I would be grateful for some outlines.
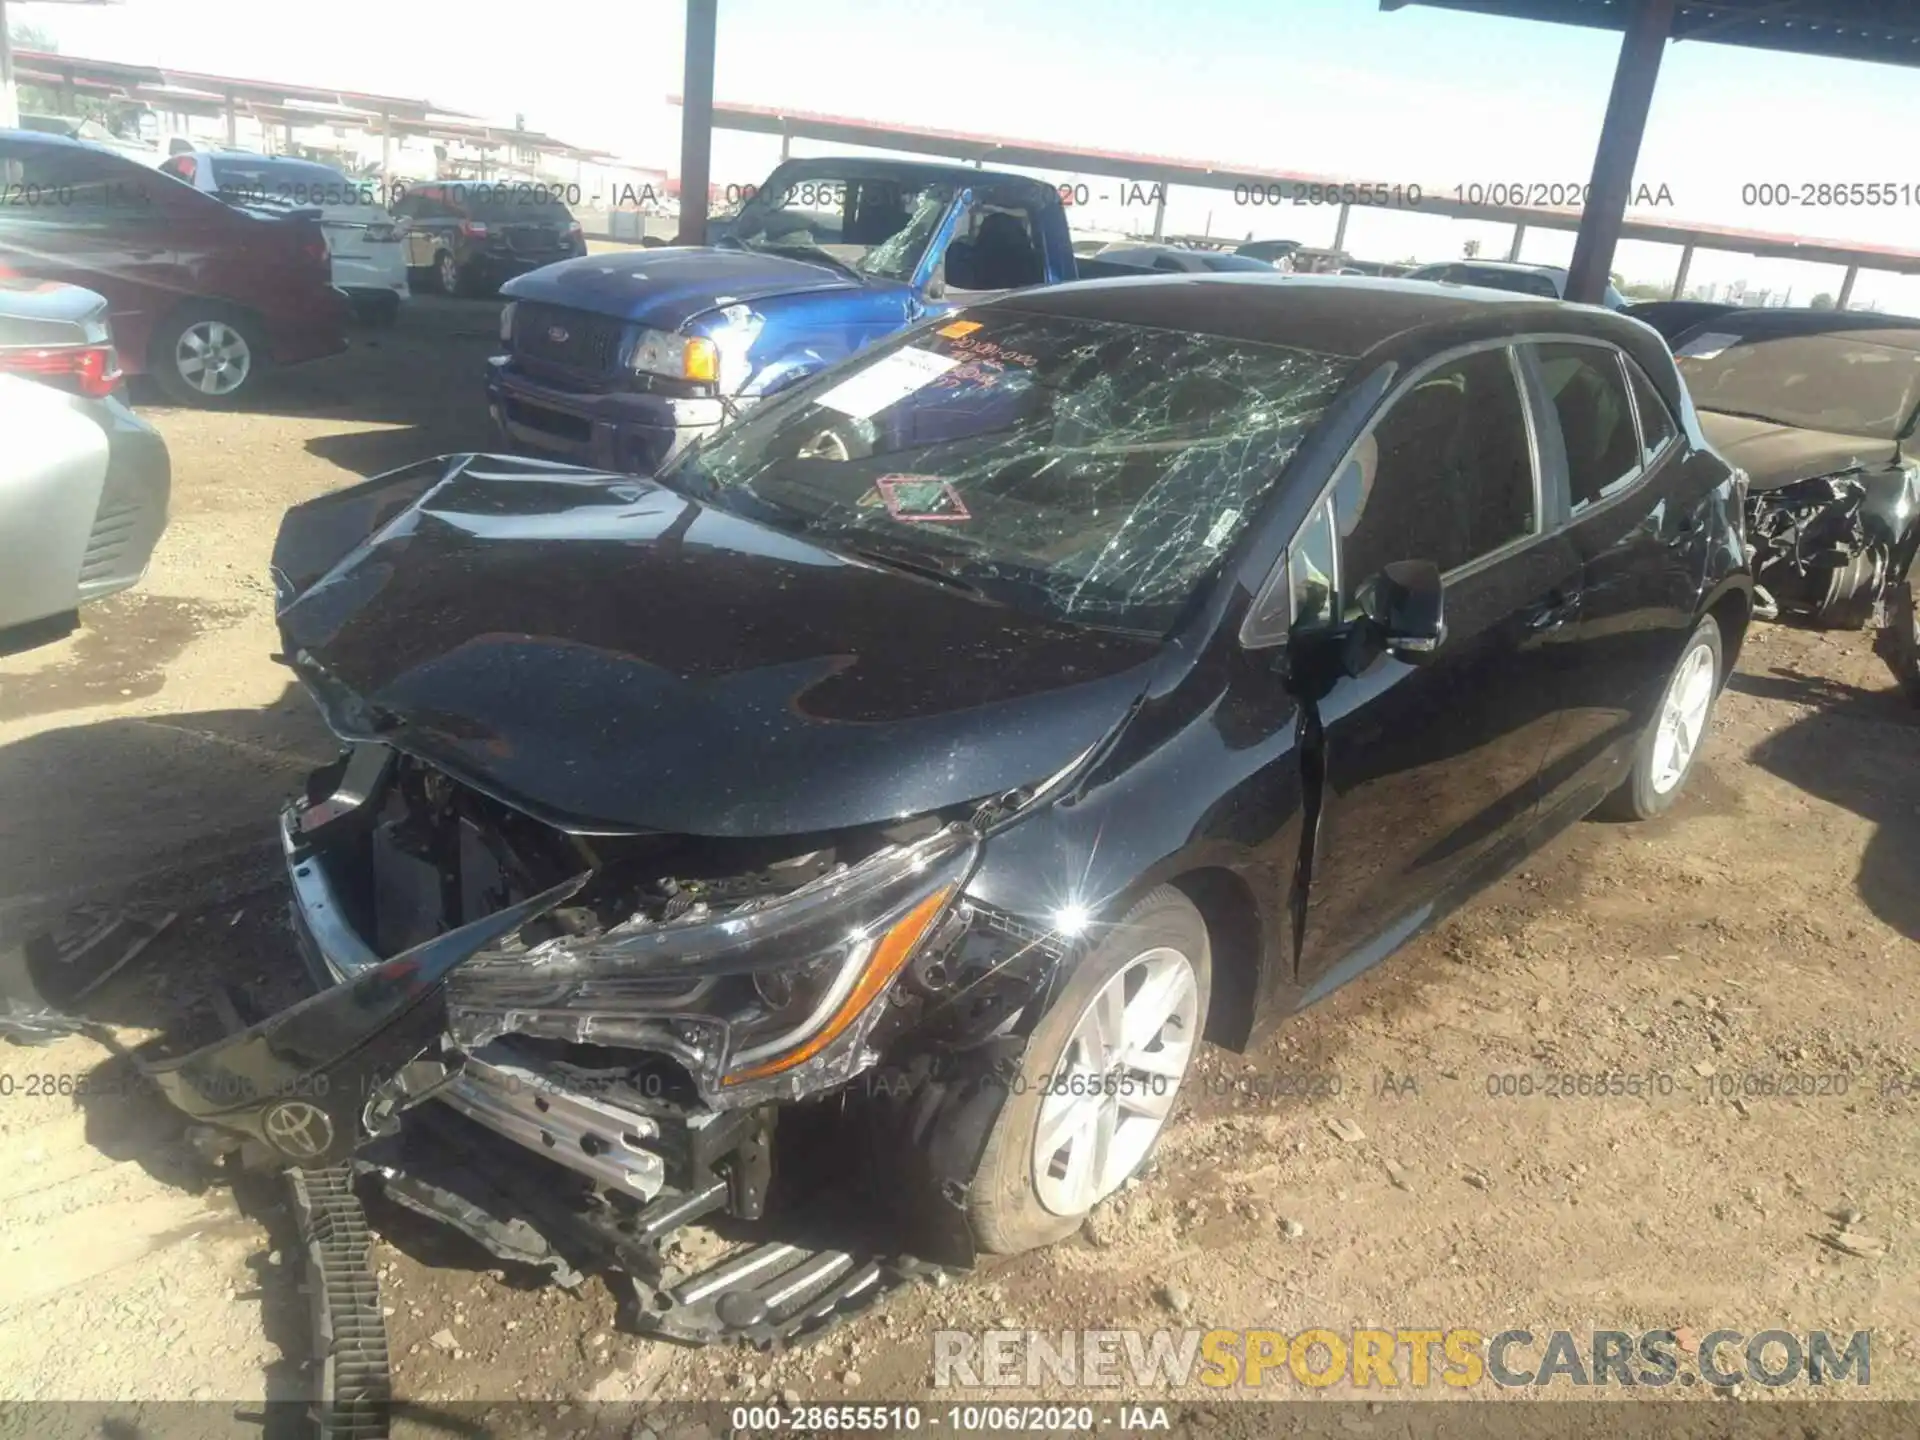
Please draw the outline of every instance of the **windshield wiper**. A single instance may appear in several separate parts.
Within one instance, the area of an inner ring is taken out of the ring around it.
[[[1700,409],[1734,418],[1740,418],[1792,428],[1806,428],[1778,417],[1756,412],[1722,408],[1710,405],[1699,405]]]
[[[875,546],[868,542],[848,540],[841,547],[845,552],[865,561],[928,579],[979,598],[987,598],[984,590],[978,585],[931,559],[892,548]]]

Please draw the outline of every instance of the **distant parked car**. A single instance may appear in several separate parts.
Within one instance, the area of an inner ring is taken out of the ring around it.
[[[1236,247],[1234,254],[1265,261],[1279,268],[1285,268],[1279,264],[1295,251],[1302,248],[1302,241],[1283,239],[1250,240]]]
[[[61,136],[86,142],[149,166],[158,166],[162,157],[158,147],[145,141],[116,134],[105,125],[89,117],[30,113],[20,116],[20,129]]]
[[[354,181],[337,169],[308,160],[238,151],[199,149],[176,154],[159,164],[160,171],[230,203],[289,209],[318,208],[330,252],[332,283],[344,292],[359,313],[379,323],[393,323],[410,294],[405,243],[401,228],[381,202],[381,190],[373,180]]]
[[[1915,557],[1920,548],[1920,462],[1906,453],[1920,419],[1920,319],[1827,309],[1718,309],[1672,340],[1676,361],[1700,414],[1701,429],[1721,455],[1747,472],[1746,526],[1761,615],[1791,615],[1819,627],[1855,629],[1873,622],[1883,655],[1912,695],[1920,700],[1920,628],[1916,628]]]
[[[140,580],[165,523],[170,486],[170,461],[162,437],[124,405],[105,298],[72,285],[0,280],[0,485],[0,654],[56,637],[71,629],[79,606],[128,588]]]
[[[1276,268],[1271,261],[1242,254],[1199,250],[1167,245],[1116,245],[1100,250],[1096,258],[1104,262],[1133,265],[1162,272],[1203,273],[1240,271],[1271,274]]]
[[[1518,262],[1474,259],[1425,265],[1408,272],[1404,278],[1512,291],[1558,299],[1565,299],[1569,272],[1563,267]],[[1606,288],[1602,303],[1609,309],[1624,310],[1628,300],[1610,283]]]
[[[490,292],[505,280],[548,264],[587,254],[582,227],[567,208],[566,197],[575,187],[516,182],[448,181],[419,184],[394,201],[393,214],[406,222],[408,263],[420,281],[445,294],[476,295]]]
[[[22,276],[81,285],[107,297],[121,363],[128,374],[149,373],[174,401],[200,405],[234,404],[251,394],[267,365],[299,362],[345,349],[346,303],[331,282],[326,240],[311,213],[232,207],[143,165],[75,140],[0,129],[0,263]]]

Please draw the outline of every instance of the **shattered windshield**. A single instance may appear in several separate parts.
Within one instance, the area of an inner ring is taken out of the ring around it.
[[[1920,406],[1920,331],[1903,330],[1751,336],[1717,330],[1710,321],[1706,329],[1681,345],[1675,358],[1697,408],[1774,421],[1788,426],[1893,440]]]
[[[768,402],[691,454],[663,479],[723,506],[852,554],[915,571],[1054,618],[1162,634],[1242,530],[1346,374],[1350,361],[1297,349],[990,307],[907,334],[849,365]]]
[[[842,269],[897,281],[910,281],[954,198],[954,187],[945,183],[904,184],[897,178],[843,178],[825,174],[809,174],[757,192],[726,227],[727,237],[745,248],[824,261]]]

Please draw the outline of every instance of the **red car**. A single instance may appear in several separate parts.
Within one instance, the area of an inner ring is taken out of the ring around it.
[[[83,142],[26,131],[0,130],[0,268],[32,278],[77,284],[106,296],[122,363],[128,374],[148,373],[176,402],[230,406],[251,395],[266,367],[306,360],[345,349],[346,298],[332,286],[327,242],[310,212],[273,212],[229,205],[144,165]]]

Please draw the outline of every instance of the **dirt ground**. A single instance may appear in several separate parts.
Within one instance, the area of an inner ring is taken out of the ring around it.
[[[912,1289],[813,1348],[782,1356],[669,1348],[615,1332],[612,1297],[594,1280],[578,1296],[528,1285],[426,1223],[381,1216],[380,1264],[400,1397],[421,1403],[479,1399],[906,1398],[928,1393],[931,1329],[1146,1327],[1593,1329],[1871,1330],[1874,1397],[1920,1399],[1920,724],[1860,636],[1760,627],[1722,701],[1704,765],[1675,814],[1645,827],[1581,824],[1462,912],[1246,1057],[1214,1052],[1153,1173],[1096,1215],[1081,1238],[943,1286]],[[270,834],[276,803],[332,745],[278,665],[266,559],[283,508],[384,467],[489,443],[479,374],[496,325],[493,304],[420,299],[396,331],[357,332],[351,352],[289,373],[247,414],[146,410],[167,437],[176,470],[173,520],[143,585],[93,609],[68,641],[0,661],[0,943],[89,898],[157,904],[178,913],[167,933],[86,1007],[131,1044],[192,1000],[213,973],[262,978],[292,966]],[[170,1113],[94,1040],[0,1050],[0,1398],[260,1400],[304,1391],[305,1307],[287,1219],[268,1201],[203,1183]],[[1642,1097],[1499,1095],[1500,1077],[1552,1072],[1655,1076]],[[86,1076],[83,1096],[28,1085],[32,1075]],[[1833,1243],[1845,1211],[1870,1243]]]

